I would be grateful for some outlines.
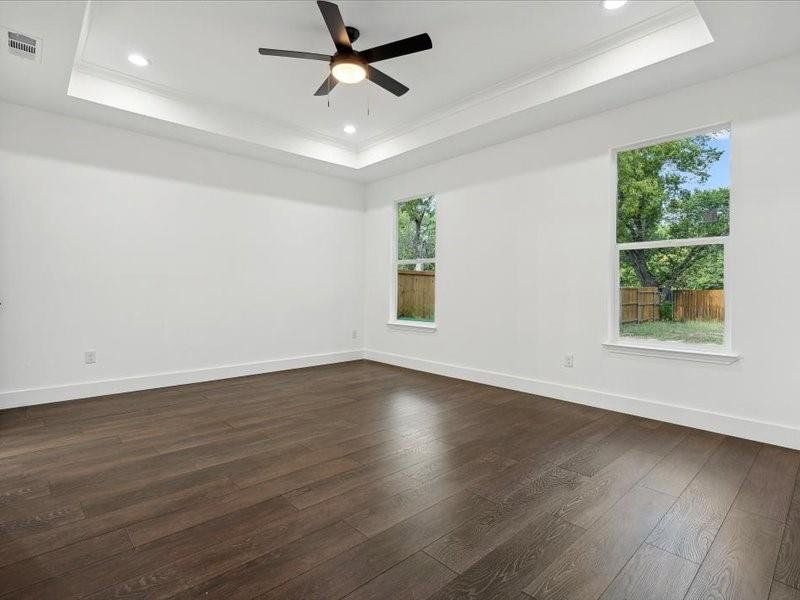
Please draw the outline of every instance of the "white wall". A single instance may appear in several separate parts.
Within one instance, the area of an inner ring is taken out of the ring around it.
[[[363,189],[360,184],[258,162],[0,102],[0,408],[10,406],[248,373],[360,356],[361,339],[352,340],[352,330],[362,328]],[[83,365],[85,350],[96,350],[97,364]]]
[[[365,340],[368,357],[769,441],[800,448],[800,363],[798,359],[800,282],[796,231],[800,222],[800,56],[615,110],[375,183],[367,187]],[[744,358],[730,366],[611,354],[600,346],[607,339],[613,226],[611,148],[726,121],[732,121],[732,235],[729,252],[734,347]],[[425,192],[438,194],[437,332],[408,332],[387,327],[391,272],[392,201]],[[575,353],[574,369],[560,366],[565,353]]]
[[[0,399],[0,408],[359,357],[365,345],[368,357],[800,448],[800,423],[797,304],[800,294],[795,233],[800,216],[797,174],[800,159],[800,56],[575,122],[366,186],[289,169],[0,102]],[[732,121],[733,236],[729,248],[734,347],[744,358],[729,366],[609,354],[600,345],[607,337],[613,220],[610,148],[725,121]],[[408,332],[387,327],[391,272],[392,201],[430,190],[439,195],[437,332]],[[83,352],[96,349],[97,365],[83,365]],[[573,370],[560,366],[566,352],[576,355]],[[351,337],[363,327],[365,342]]]

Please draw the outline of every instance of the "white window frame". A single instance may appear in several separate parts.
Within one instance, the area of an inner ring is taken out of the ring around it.
[[[730,151],[733,155],[733,123],[727,122],[693,129],[611,149],[611,275],[608,341],[603,344],[606,349],[616,353],[688,360],[721,364],[731,364],[740,358],[733,347],[732,308],[733,289],[730,274],[729,262],[731,241],[734,228],[734,194],[732,172],[729,184],[729,228],[727,236],[617,243],[617,158],[619,153],[669,141],[709,133],[726,127],[730,132]],[[723,245],[723,275],[725,320],[724,325],[724,341],[722,345],[706,344],[691,344],[651,339],[639,339],[621,336],[619,332],[621,315],[620,298],[620,279],[619,259],[621,251],[633,249],[681,247],[699,245]]]
[[[409,259],[399,260],[398,255],[398,213],[399,205],[416,199],[430,197],[436,199],[436,193],[426,193],[410,196],[392,203],[391,265],[390,269],[391,275],[388,321],[387,325],[393,328],[413,330],[424,332],[433,332],[437,331],[439,290],[438,273],[434,276],[434,321],[430,322],[403,320],[397,318],[398,266],[405,264],[433,264],[437,266],[439,229],[439,203],[436,204],[436,217],[437,237],[433,259]]]

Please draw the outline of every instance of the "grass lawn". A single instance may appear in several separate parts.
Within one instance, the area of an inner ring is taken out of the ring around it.
[[[722,344],[724,336],[724,323],[720,321],[654,321],[652,322],[622,324],[620,328],[620,335],[624,337],[636,337],[689,343]]]
[[[420,322],[433,323],[434,321],[433,317],[427,318],[429,317],[420,317],[414,316],[398,315],[398,320],[405,321],[411,321]]]

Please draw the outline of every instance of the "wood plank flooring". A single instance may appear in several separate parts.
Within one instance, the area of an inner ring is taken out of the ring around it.
[[[218,598],[326,600],[500,598],[519,600],[691,600],[705,598],[756,600],[800,600],[800,452],[549,399],[364,361],[4,411],[0,411],[0,599]]]

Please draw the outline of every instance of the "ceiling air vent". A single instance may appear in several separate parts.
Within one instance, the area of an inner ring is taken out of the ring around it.
[[[7,32],[9,52],[15,55],[32,60],[38,61],[41,48],[40,41],[29,36],[16,32],[8,30]]]

